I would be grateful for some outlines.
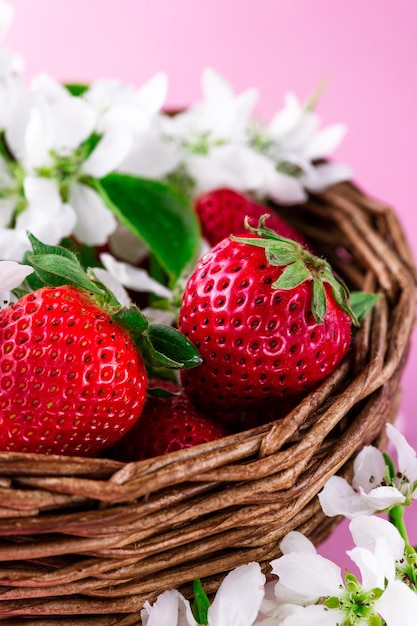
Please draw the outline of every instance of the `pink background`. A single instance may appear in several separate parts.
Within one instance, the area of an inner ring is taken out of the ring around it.
[[[17,14],[4,43],[25,57],[28,79],[43,70],[64,81],[90,81],[96,78],[120,78],[140,85],[158,71],[167,71],[170,83],[168,103],[174,107],[185,105],[200,98],[200,76],[203,68],[210,66],[230,80],[237,92],[255,86],[262,93],[258,111],[267,120],[282,104],[284,91],[291,90],[305,100],[322,79],[327,80],[327,88],[317,110],[324,123],[345,122],[350,130],[334,157],[354,168],[356,182],[367,192],[396,208],[417,258],[417,189],[416,178],[417,112],[416,108],[417,4],[412,0],[262,0],[244,2],[238,0],[10,0]],[[417,365],[417,351],[414,344],[403,381],[402,428],[412,445],[417,448],[417,424],[414,407],[417,393],[413,375]],[[352,547],[345,523],[319,551],[343,566],[352,564],[343,553]],[[417,509],[409,514],[409,531],[412,541],[417,542]]]

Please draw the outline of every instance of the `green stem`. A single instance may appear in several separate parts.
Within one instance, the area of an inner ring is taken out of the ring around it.
[[[406,543],[406,545],[410,545],[408,537],[404,520],[404,513],[405,507],[402,505],[396,505],[390,509],[389,514],[389,520],[397,529]]]

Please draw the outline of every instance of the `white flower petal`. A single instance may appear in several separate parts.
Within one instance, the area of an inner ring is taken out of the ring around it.
[[[318,495],[323,512],[330,517],[342,515],[350,519],[359,515],[369,515],[375,512],[373,506],[366,502],[363,502],[359,494],[355,492],[346,480],[338,476],[333,476],[328,480],[323,489]]]
[[[159,309],[151,307],[146,307],[141,310],[143,314],[150,322],[167,325],[172,325],[175,321],[176,316],[174,312],[162,309]]]
[[[78,219],[74,209],[70,205],[63,203],[55,181],[50,179],[31,176],[27,176],[24,181],[24,189],[29,205],[18,217],[16,221],[16,228],[33,233],[37,238],[50,245],[54,245],[60,242],[63,238],[71,235]]]
[[[382,480],[386,465],[382,452],[373,446],[365,446],[355,458],[353,467],[354,475],[352,482],[353,489],[359,490],[361,487],[365,492],[369,492],[374,486],[380,484]]]
[[[30,205],[35,205],[43,209],[47,212],[52,210],[55,211],[62,205],[62,201],[56,181],[52,179],[29,175],[25,177],[23,185],[26,199],[27,199]]]
[[[46,117],[39,108],[34,108],[30,111],[30,115],[25,134],[25,156],[24,161],[26,168],[30,171],[41,166],[48,166],[51,162],[50,147],[53,140],[51,132],[52,128],[48,125]]]
[[[96,114],[93,108],[86,102],[80,98],[71,96],[68,98],[57,99],[50,107],[48,120],[47,121],[51,128],[51,143],[50,148],[54,150],[63,157],[74,152],[76,148],[91,135],[95,128],[96,122]]]
[[[305,202],[307,199],[307,195],[304,190],[302,184],[298,178],[281,173],[275,169],[271,169],[269,174],[266,178],[264,185],[264,193],[272,199],[281,204],[297,204]]]
[[[0,291],[3,292],[12,290],[20,286],[27,276],[34,272],[32,267],[18,263],[14,261],[0,261]]]
[[[296,531],[291,531],[284,537],[280,544],[280,549],[283,554],[289,554],[294,552],[303,553],[309,552],[314,554],[316,553],[316,549],[314,545],[305,535],[300,532]]]
[[[132,100],[136,105],[150,116],[157,114],[162,108],[165,103],[168,87],[168,75],[162,71],[156,74],[139,89],[134,95]]]
[[[218,73],[211,68],[205,68],[202,73],[201,80],[201,84],[203,97],[206,102],[210,103],[214,102],[216,104],[219,102],[227,103],[234,98],[234,90],[230,83]]]
[[[10,114],[6,128],[6,138],[7,144],[16,160],[21,161],[25,166],[26,152],[26,133],[27,125],[29,121],[32,108],[35,103],[35,98],[33,93],[21,90],[18,94],[13,104],[13,108]]]
[[[125,233],[119,229],[120,225],[117,228],[109,237],[109,249],[113,256],[114,256],[120,260],[130,264],[130,265],[137,266],[149,255],[149,248],[131,232],[127,228]]]
[[[417,594],[406,585],[398,580],[394,580],[389,582],[386,589],[379,600],[375,604],[375,608],[385,621],[388,626],[415,626],[416,622],[417,608]]]
[[[2,259],[7,260],[22,261],[25,252],[31,248],[28,238],[24,230],[12,229],[0,229],[0,247]]]
[[[318,554],[308,553],[293,553],[284,555],[278,559],[271,562],[272,572],[280,577],[276,589],[281,584],[287,589],[296,593],[300,599],[303,598],[305,603],[314,602],[322,596],[329,596],[338,595],[340,591],[340,587],[343,583],[340,568],[334,563]]]
[[[269,160],[245,146],[233,144],[228,144],[211,150],[209,155],[204,155],[193,154],[188,157],[187,164],[190,175],[196,182],[196,195],[220,187],[229,187],[239,191],[245,191],[256,190],[262,187],[268,174],[268,168],[272,167]]]
[[[58,99],[66,99],[72,97],[64,85],[48,74],[44,72],[36,75],[31,81],[30,89],[34,93],[38,94],[48,102],[51,103]]]
[[[374,512],[386,510],[396,504],[400,504],[404,503],[406,498],[399,490],[394,487],[386,486],[388,487],[378,487],[372,490],[367,494],[361,490],[360,497],[363,504],[372,508]]]
[[[46,213],[42,208],[37,207],[28,207],[18,218],[16,224],[16,228],[30,232],[43,242],[50,245],[55,245],[61,242],[63,238],[71,235],[75,226],[77,219],[74,209],[69,204],[62,204],[59,211],[57,211],[55,215]]]
[[[359,493],[352,488],[345,480],[337,476],[332,476],[319,494],[319,498],[321,506],[326,515],[330,517],[340,515],[351,519],[360,515],[371,515],[377,511],[381,511],[386,509],[395,504],[401,503],[405,501],[405,497],[394,487],[378,487],[372,490],[368,493],[360,486]]]
[[[132,97],[135,92],[135,88],[133,84],[128,83],[115,79],[97,79],[89,87],[87,91],[83,94],[83,98],[101,114],[110,108],[116,105],[129,103],[131,101]]]
[[[347,131],[347,127],[342,124],[334,124],[318,131],[310,141],[303,152],[310,160],[318,159],[326,157],[332,153],[339,145],[342,141]]]
[[[322,605],[312,605],[304,607],[295,607],[285,606],[277,613],[277,617],[271,620],[256,622],[254,626],[338,626],[344,623],[346,616],[345,612],[337,609],[328,609]]]
[[[299,123],[303,113],[303,110],[296,95],[292,92],[288,92],[284,94],[284,107],[274,115],[268,127],[270,134],[274,137],[283,137],[292,131]]]
[[[324,163],[315,165],[309,173],[311,175],[302,175],[301,180],[306,189],[312,192],[320,192],[329,187],[344,181],[351,180],[353,177],[353,172],[350,167],[339,163]]]
[[[156,128],[150,127],[147,131],[136,135],[133,140],[132,149],[123,161],[118,165],[118,170],[122,172],[153,179],[162,179],[169,173],[176,169],[180,162],[182,155],[178,146],[174,142],[169,142],[163,138]]]
[[[95,275],[113,294],[121,305],[128,307],[131,303],[131,299],[128,293],[116,278],[111,273],[104,269],[97,267],[92,268]]]
[[[121,129],[112,128],[107,130],[102,137],[95,148],[83,164],[82,169],[84,173],[97,178],[103,177],[117,168],[129,152],[132,144],[132,137],[130,133]]]
[[[110,234],[116,229],[117,222],[114,216],[106,207],[97,192],[85,185],[76,183],[71,186],[69,202],[74,208],[77,214],[77,223],[74,229],[74,234],[80,242],[92,245],[102,245],[106,243]]]
[[[405,545],[404,541],[396,527],[388,521],[382,518],[374,516],[368,517],[358,517],[350,522],[349,527],[355,545],[365,548],[375,553],[377,546],[377,541],[383,539],[389,548],[392,561],[398,560],[403,557]]]
[[[127,132],[133,136],[138,133],[142,133],[147,131],[151,124],[151,118],[136,106],[130,103],[114,105],[102,114],[98,121],[97,126],[98,132],[103,134],[111,130],[114,132]]]
[[[152,606],[147,601],[141,611],[141,617],[143,626],[197,626],[192,614],[188,601],[176,590],[169,590],[161,594]]]
[[[137,265],[149,255],[149,248],[135,235],[126,227],[124,225],[118,224],[116,230],[109,236],[109,248],[113,256],[132,265]]]
[[[186,116],[182,117],[183,121],[188,120],[189,128],[199,129],[202,133],[209,133],[212,138],[224,140],[244,140],[245,133],[251,112],[258,98],[258,92],[254,89],[249,89],[236,96],[230,84],[222,77],[209,68],[202,73],[202,88],[204,101],[190,108]]]
[[[258,614],[259,610],[264,594],[265,577],[262,573],[259,563],[250,563],[247,565],[241,566],[230,572],[224,579],[208,611],[208,621],[210,626],[251,626]]]
[[[388,437],[391,442],[396,448],[398,460],[398,467],[401,473],[405,474],[411,482],[417,481],[417,457],[416,452],[408,443],[404,436],[392,424],[387,424],[386,428]]]
[[[9,226],[13,217],[16,207],[16,198],[12,197],[8,198],[0,199],[0,228],[5,228]]]
[[[107,270],[111,274],[124,286],[140,292],[149,292],[163,298],[172,298],[172,291],[152,278],[145,269],[134,267],[126,263],[118,261],[111,255],[107,253],[100,254],[100,259]]]
[[[362,582],[362,588],[367,591],[375,588],[384,589],[385,585],[384,578],[384,572],[379,567],[378,561],[375,555],[369,550],[360,547],[356,547],[351,550],[346,552],[351,559],[358,567],[360,569]]]

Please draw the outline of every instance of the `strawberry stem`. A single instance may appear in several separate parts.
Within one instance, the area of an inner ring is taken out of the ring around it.
[[[264,226],[268,214],[261,216],[257,227],[251,227],[247,218],[245,218],[245,227],[258,237],[250,238],[231,236],[233,241],[264,248],[267,261],[273,266],[286,266],[278,279],[272,284],[272,288],[285,290],[293,289],[306,280],[312,280],[312,303],[311,310],[316,323],[322,323],[325,317],[327,309],[327,301],[325,283],[330,285],[336,302],[351,318],[354,325],[359,327],[359,322],[349,302],[349,291],[345,283],[335,276],[330,265],[327,261],[312,254],[295,241],[281,236],[274,231]]]

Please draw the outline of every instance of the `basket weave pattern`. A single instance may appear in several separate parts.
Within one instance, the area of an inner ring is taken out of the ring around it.
[[[274,423],[151,460],[124,465],[108,459],[87,459],[8,453],[0,453],[0,619],[10,624],[83,624],[120,625],[140,624],[139,611],[146,599],[151,601],[166,588],[181,588],[187,595],[192,579],[201,578],[207,592],[215,590],[226,572],[241,564],[256,560],[264,565],[279,555],[279,541],[289,530],[301,530],[317,543],[326,538],[338,520],[325,518],[315,496],[332,474],[350,475],[354,456],[364,444],[384,445],[384,424],[394,420],[400,401],[400,379],[407,357],[415,314],[415,268],[404,234],[393,211],[368,197],[351,184],[341,184],[287,214],[353,290],[376,291],[382,294],[377,305],[356,333],[351,352],[334,374],[304,399],[290,414]]]

